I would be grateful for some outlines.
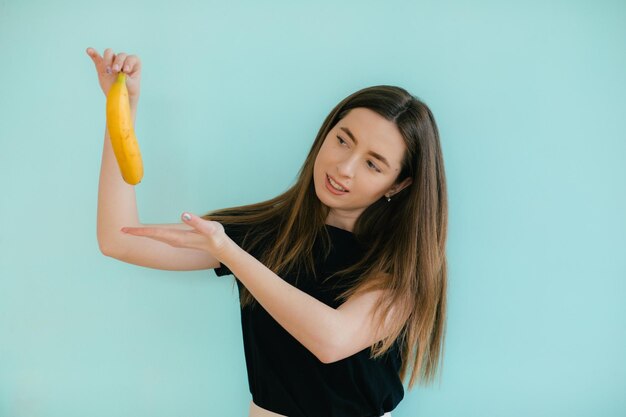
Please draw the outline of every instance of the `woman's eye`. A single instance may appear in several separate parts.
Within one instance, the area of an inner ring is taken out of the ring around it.
[[[378,172],[380,172],[380,171],[377,166],[370,161],[368,160],[367,162],[369,166],[373,168]]]
[[[367,162],[368,166],[378,172],[381,172],[375,164],[368,160]],[[339,142],[341,145],[346,144],[346,141],[341,138],[342,137],[337,136],[337,138]]]

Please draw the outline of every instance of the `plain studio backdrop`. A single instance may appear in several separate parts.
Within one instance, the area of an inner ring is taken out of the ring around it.
[[[449,309],[442,375],[436,384],[407,391],[393,417],[626,416],[626,45],[626,3],[622,1],[366,1],[110,2],[4,0],[0,2],[0,407],[1,417],[94,417],[245,416],[249,402],[237,296],[232,277],[217,278],[213,271],[173,272],[136,267],[101,255],[96,238],[97,191],[105,123],[105,101],[86,47],[138,54],[144,66],[136,129],[145,167],[144,179],[136,188],[140,218],[143,223],[178,223],[183,210],[196,213],[269,199],[291,185],[325,116],[342,98],[363,87],[380,84],[400,85],[428,104],[439,126],[449,189]]]

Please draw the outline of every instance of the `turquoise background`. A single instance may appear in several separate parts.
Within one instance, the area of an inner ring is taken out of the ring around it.
[[[167,1],[109,2],[2,0],[0,8],[0,416],[134,416],[245,416],[249,399],[234,278],[217,278],[212,271],[172,272],[132,266],[100,254],[96,238],[97,189],[104,130],[104,100],[86,47],[139,54],[144,66],[136,129],[145,163],[145,179],[135,188],[142,223],[177,223],[183,210],[196,213],[271,198],[291,185],[326,114],[346,95],[371,84],[400,84],[429,105],[439,125],[449,188],[449,317],[443,369],[438,383],[409,391],[392,416],[526,417],[587,416],[617,417],[626,415],[626,92],[626,3],[622,1],[461,1],[171,2]]]

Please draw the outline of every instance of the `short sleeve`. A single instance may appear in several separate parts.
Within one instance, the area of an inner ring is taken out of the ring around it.
[[[241,248],[243,239],[245,236],[246,225],[238,224],[231,224],[221,223],[225,229],[225,233]],[[214,271],[217,276],[232,275],[232,273],[228,267],[220,262],[219,267],[215,268]]]

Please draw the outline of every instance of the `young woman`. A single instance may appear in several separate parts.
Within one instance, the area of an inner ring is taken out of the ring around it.
[[[418,381],[432,384],[442,356],[445,327],[447,268],[445,251],[447,231],[447,197],[445,171],[437,126],[429,107],[400,87],[376,86],[357,91],[340,102],[325,119],[294,184],[283,194],[264,202],[209,212],[200,216],[185,212],[179,224],[142,225],[139,221],[134,188],[122,181],[106,130],[98,195],[98,240],[102,253],[128,263],[165,270],[215,269],[217,275],[233,274],[239,291],[244,348],[251,395],[250,416],[388,417],[404,396],[403,381],[410,370],[409,389]],[[141,63],[137,56],[105,50],[102,57],[90,47],[87,52],[95,64],[101,86],[105,96],[119,71],[127,72],[127,86],[134,120],[139,94]]]

